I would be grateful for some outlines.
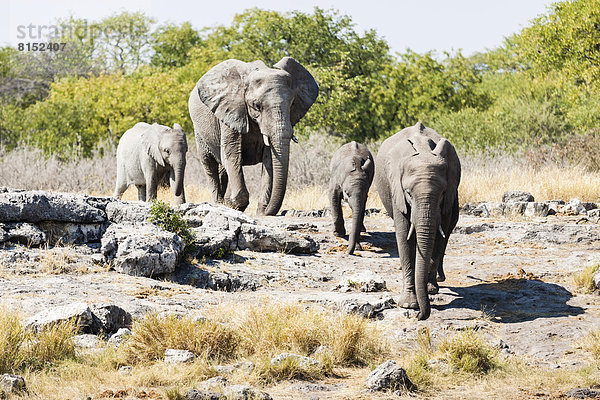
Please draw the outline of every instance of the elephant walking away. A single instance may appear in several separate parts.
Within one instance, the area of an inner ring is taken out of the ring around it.
[[[318,86],[312,75],[299,63],[291,57],[285,57],[270,69],[261,60],[248,63],[231,59],[216,65],[200,78],[189,99],[189,112],[193,122],[197,146],[202,163],[207,173],[214,203],[220,202],[242,211],[248,206],[249,196],[241,166],[262,163],[261,192],[257,214],[274,215],[280,210],[286,190],[289,160],[290,140],[294,140],[293,127],[306,113],[318,96]]]
[[[393,218],[400,261],[403,272],[403,291],[399,303],[403,308],[419,308],[417,319],[422,320],[430,316],[430,304],[428,294],[438,292],[437,281],[444,281],[443,259],[449,236],[458,221],[459,208],[458,203],[458,189],[461,172],[460,161],[453,145],[432,129],[426,127],[419,121],[415,126],[406,128],[388,138],[382,143],[376,158],[377,170],[375,176],[375,186],[387,212]]]
[[[138,199],[142,201],[151,201],[156,199],[158,184],[169,176],[170,185],[175,197],[175,204],[185,204],[184,183],[184,176],[186,164],[187,141],[185,133],[179,124],[174,124],[173,128],[157,124],[152,125],[140,122],[124,133],[119,142],[117,149],[117,177],[114,198],[120,198],[130,184],[136,185],[138,192]]]
[[[348,254],[353,254],[356,246],[359,242],[361,231],[366,231],[364,224],[364,215],[368,192],[374,177],[374,164],[373,157],[366,145],[353,142],[342,145],[333,155],[330,165],[330,175],[329,193],[335,236],[345,236],[346,232],[343,219],[341,203],[342,199],[346,201],[352,210],[352,227],[349,235]]]

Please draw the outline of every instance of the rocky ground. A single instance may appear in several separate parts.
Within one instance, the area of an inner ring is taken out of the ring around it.
[[[551,369],[580,367],[589,361],[582,354],[580,339],[593,327],[600,327],[600,297],[596,294],[576,293],[572,277],[589,265],[600,262],[600,225],[593,218],[559,215],[540,217],[481,217],[462,215],[450,239],[445,260],[446,281],[442,283],[440,293],[432,297],[432,313],[428,321],[416,322],[415,312],[397,308],[394,301],[400,294],[401,285],[392,220],[382,213],[373,213],[364,219],[368,233],[363,235],[363,247],[352,256],[345,255],[346,240],[333,237],[331,220],[316,213],[289,213],[285,216],[254,218],[258,225],[311,238],[320,248],[313,254],[291,254],[281,251],[236,250],[222,259],[202,258],[198,261],[181,265],[173,272],[157,278],[133,276],[107,269],[99,245],[83,244],[52,248],[40,248],[8,244],[0,252],[0,303],[19,309],[26,318],[49,307],[81,302],[91,304],[117,304],[137,318],[152,310],[197,316],[209,305],[230,304],[237,306],[264,301],[317,303],[330,308],[359,313],[374,319],[394,345],[407,349],[416,348],[414,339],[420,327],[428,326],[435,340],[450,331],[475,326],[494,344],[500,344],[504,353],[521,356],[533,364]],[[318,395],[322,398],[346,398],[354,387],[337,382]],[[303,389],[287,387],[270,394],[275,398],[310,398]]]

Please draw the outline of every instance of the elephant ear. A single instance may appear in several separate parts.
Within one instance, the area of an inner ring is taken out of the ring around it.
[[[297,93],[292,103],[290,111],[290,118],[292,126],[298,123],[315,101],[318,96],[319,90],[318,85],[314,78],[301,64],[291,57],[285,57],[273,66],[287,72],[291,75],[293,83],[293,87],[297,89]]]
[[[247,110],[245,100],[246,82],[246,78],[252,66],[244,62],[231,59],[222,62],[213,67],[201,77],[196,86],[200,99],[214,114],[220,121],[230,128],[239,133],[244,134],[248,132],[248,121]]]
[[[458,190],[461,174],[461,168],[459,158],[453,145],[449,141],[444,138],[442,138],[437,144],[433,151],[432,149],[433,154],[446,159],[448,167],[447,170],[447,186],[442,205],[442,211],[447,214],[451,212],[455,201],[457,201]]]
[[[165,162],[162,156],[159,145],[160,141],[160,137],[163,133],[163,128],[157,124],[153,124],[150,129],[146,130],[142,135],[141,139],[141,143],[142,147],[151,158],[164,168]]]

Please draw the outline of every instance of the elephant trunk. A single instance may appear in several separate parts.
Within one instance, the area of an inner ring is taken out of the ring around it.
[[[365,200],[361,198],[357,198],[351,202],[352,215],[352,230],[349,236],[349,241],[347,254],[353,255],[357,243],[359,243],[360,238],[360,234],[363,223],[365,208]]]
[[[416,238],[415,285],[417,300],[419,307],[418,320],[424,320],[428,318],[430,314],[430,305],[427,286],[430,275],[431,261],[437,230],[436,218],[432,215],[428,204],[422,209],[417,211],[417,217],[415,222]]]
[[[175,167],[171,170],[170,178],[171,182],[171,188],[175,197],[175,204],[181,204],[185,203],[184,182],[184,177],[185,163],[182,164]]]
[[[291,125],[285,118],[280,116],[279,121],[273,130],[276,134],[271,135],[271,141],[270,145],[272,154],[273,176],[273,181],[272,192],[268,203],[265,209],[265,215],[276,215],[282,204],[285,194],[287,183],[289,161],[290,143],[292,135],[292,129]]]

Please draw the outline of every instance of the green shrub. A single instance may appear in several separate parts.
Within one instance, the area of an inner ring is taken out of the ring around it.
[[[182,238],[184,242],[186,251],[190,249],[195,239],[195,235],[181,215],[181,214],[172,209],[166,202],[159,200],[154,200],[150,208],[150,217],[148,218],[149,222],[154,223],[165,230],[176,234]]]

